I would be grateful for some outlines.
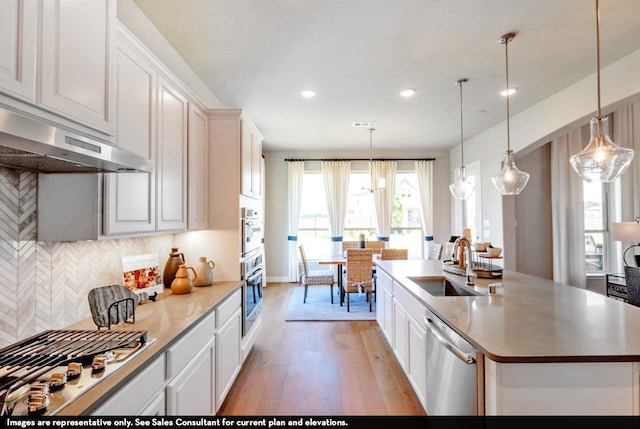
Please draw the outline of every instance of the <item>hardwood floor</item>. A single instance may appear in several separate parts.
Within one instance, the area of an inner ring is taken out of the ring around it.
[[[263,326],[262,334],[247,358],[242,369],[217,415],[278,415],[282,416],[307,415],[327,416],[344,415],[426,415],[424,410],[381,332],[376,321],[302,322],[285,322],[284,317],[295,283],[271,283],[264,289]]]

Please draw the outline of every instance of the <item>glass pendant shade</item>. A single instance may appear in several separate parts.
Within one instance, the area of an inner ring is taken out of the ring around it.
[[[529,178],[529,174],[518,169],[513,160],[513,150],[507,150],[504,154],[501,171],[496,175],[491,178],[495,186],[502,195],[518,195],[525,187]]]
[[[631,163],[634,155],[634,150],[620,147],[613,142],[609,136],[608,127],[608,117],[593,117],[590,124],[591,134],[589,144],[580,152],[574,155],[570,158],[570,162],[575,171],[587,182],[600,182],[605,183],[612,182],[624,173]]]
[[[454,183],[449,186],[450,191],[454,198],[460,200],[465,200],[469,198],[474,192],[474,184],[466,179],[465,166],[461,166],[458,177]]]

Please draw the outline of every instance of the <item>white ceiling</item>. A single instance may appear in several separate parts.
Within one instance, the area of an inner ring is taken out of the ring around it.
[[[463,90],[464,140],[506,119],[506,100],[497,94],[505,85],[505,47],[497,42],[504,33],[518,33],[509,46],[509,81],[520,90],[511,100],[511,116],[596,71],[595,0],[165,0],[133,0],[226,107],[244,109],[264,136],[264,150],[335,150],[369,148],[369,131],[351,127],[355,121],[378,121],[373,137],[374,149],[445,149],[460,142],[460,112],[458,78],[469,78]],[[640,48],[640,0],[602,0],[600,6],[600,30],[602,67]],[[408,87],[417,89],[415,97],[403,100],[398,91]],[[318,92],[315,99],[302,99],[300,91],[309,87]],[[607,91],[607,82],[602,80],[602,93]],[[596,89],[594,84],[593,102],[596,109]]]

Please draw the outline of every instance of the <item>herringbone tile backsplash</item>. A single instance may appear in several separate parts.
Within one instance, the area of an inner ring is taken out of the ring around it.
[[[161,270],[174,242],[174,235],[151,236],[138,238],[73,242],[37,242],[37,174],[0,167],[0,348],[47,329],[58,329],[90,316],[90,312],[87,298],[89,289],[110,284],[122,284],[121,258],[128,255],[158,253]]]

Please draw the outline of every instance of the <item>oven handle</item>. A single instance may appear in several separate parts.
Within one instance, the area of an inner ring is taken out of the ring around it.
[[[260,268],[256,270],[255,270],[247,277],[246,282],[249,283],[253,282],[256,279],[261,276],[262,276],[262,269]]]

